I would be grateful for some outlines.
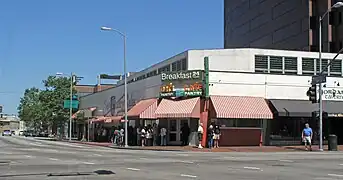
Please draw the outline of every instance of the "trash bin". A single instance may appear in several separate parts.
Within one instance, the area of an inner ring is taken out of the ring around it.
[[[337,136],[333,134],[331,134],[330,136],[329,134],[328,143],[328,150],[331,151],[337,151]]]

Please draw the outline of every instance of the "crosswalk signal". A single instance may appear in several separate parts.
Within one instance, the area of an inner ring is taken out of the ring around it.
[[[315,85],[311,85],[311,88],[310,86],[307,92],[307,96],[309,97],[309,101],[311,101],[313,103],[317,103],[317,86]]]

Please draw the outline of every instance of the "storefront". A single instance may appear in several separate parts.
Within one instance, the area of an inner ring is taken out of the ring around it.
[[[159,103],[157,108],[155,112],[157,120],[159,118],[159,126],[167,128],[167,143],[170,145],[181,145],[182,141],[186,141],[187,145],[195,145],[197,140],[196,138],[195,140],[197,128],[199,124],[200,117],[201,111],[201,105],[204,103],[203,98],[203,71],[181,71],[183,72],[166,73],[162,73],[161,76],[162,85],[160,89],[159,99]]]
[[[222,135],[219,142],[220,146],[255,146],[264,145],[265,139],[267,135],[265,133],[267,129],[267,123],[273,119],[273,115],[265,99],[261,97],[254,97],[232,96],[210,96],[210,115],[211,123],[221,126],[221,133]]]

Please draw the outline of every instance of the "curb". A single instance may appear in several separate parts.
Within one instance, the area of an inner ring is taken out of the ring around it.
[[[143,148],[139,148],[121,147],[111,146],[107,146],[107,147],[115,149],[121,149],[130,150],[134,150],[138,151],[140,150],[145,151],[143,150],[150,151],[158,151],[162,152],[160,151],[171,152],[189,152],[186,150],[170,149],[157,149]]]

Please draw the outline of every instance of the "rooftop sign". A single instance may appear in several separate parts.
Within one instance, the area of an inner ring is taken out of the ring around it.
[[[202,71],[180,71],[182,72],[178,72],[162,73],[161,76],[161,81],[171,81],[188,80],[195,80],[202,79]]]

